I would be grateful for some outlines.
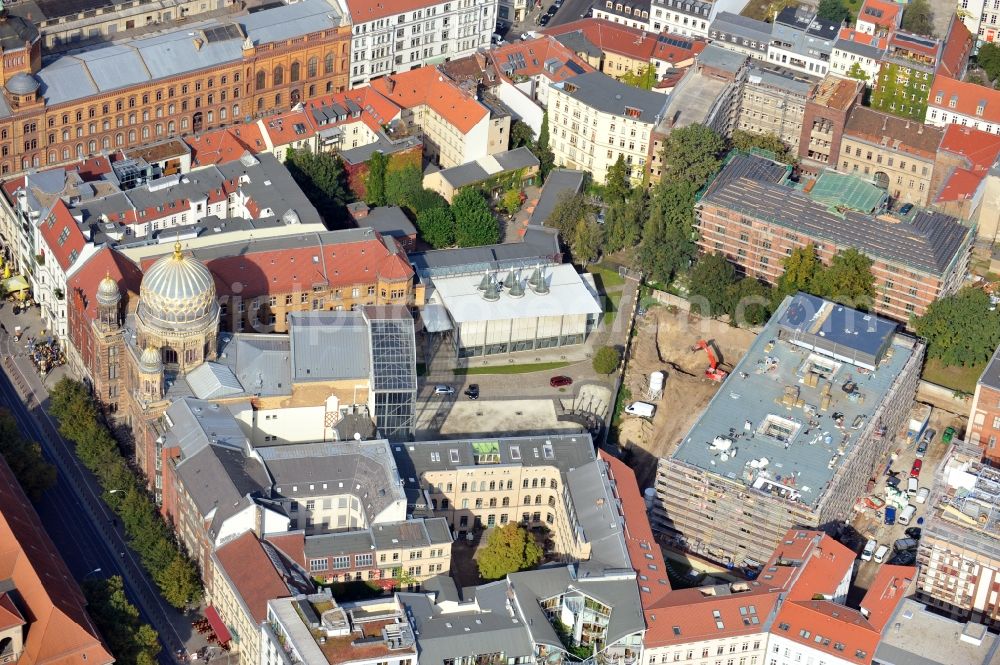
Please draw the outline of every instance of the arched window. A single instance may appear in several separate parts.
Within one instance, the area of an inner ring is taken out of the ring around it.
[[[240,113],[240,109],[239,104],[235,104],[234,103],[232,112],[234,120],[238,120]]]
[[[219,111],[220,117],[220,121],[224,121],[227,119],[227,115],[228,113],[226,108],[222,107]]]
[[[63,148],[62,155],[63,160],[68,160],[70,156],[70,152],[69,148]]]
[[[261,90],[265,87],[266,83],[266,73],[262,70],[257,72],[256,77],[256,89]]]
[[[264,102],[263,98],[259,98],[257,104],[257,112],[262,111],[264,106]]]
[[[136,124],[137,120],[137,116],[134,112],[129,114],[128,119],[128,125],[132,125]]]
[[[307,65],[307,75],[309,78],[313,78],[317,76],[318,70],[318,57],[313,57],[308,60]]]
[[[315,85],[310,84],[308,88],[308,97],[311,98],[315,96]]]
[[[155,133],[158,137],[159,136],[163,135],[163,126],[161,123],[157,123],[155,127]]]
[[[169,121],[167,125],[167,132],[171,135],[175,133],[176,128],[175,123],[174,121]]]
[[[111,145],[110,138],[106,136],[102,138],[102,148],[106,150],[111,148],[110,147]]]
[[[279,93],[275,95],[274,102],[274,106],[276,107],[280,107],[282,103],[282,95]]]
[[[300,64],[298,61],[294,61],[290,67],[290,82],[295,82],[299,80],[300,76]]]
[[[134,129],[130,129],[128,133],[128,140],[130,145],[135,143],[136,141],[136,132]]]
[[[97,151],[97,144],[95,140],[90,140],[88,144],[88,150],[91,155]],[[82,146],[78,146],[78,153],[82,153]]]
[[[144,140],[149,138],[149,127],[147,126],[143,126],[141,132],[142,137]]]
[[[167,111],[169,116],[170,115],[174,115],[176,111],[176,107],[173,103],[169,103]]]
[[[68,129],[64,129],[62,132],[62,140],[67,142],[70,138],[70,133]]]
[[[324,74],[332,74],[334,67],[334,54],[331,52],[326,55],[324,61]]]
[[[106,131],[110,129],[110,120],[108,119],[104,119],[102,123],[102,128],[105,132]]]
[[[283,68],[280,64],[274,68],[273,73],[273,77],[272,84],[275,86],[282,85],[284,76],[283,72]]]
[[[124,137],[122,133],[117,133],[115,137],[115,144],[116,146],[120,146],[124,145]]]
[[[88,129],[89,134],[93,135],[97,133],[97,127],[96,123],[91,123],[89,124]]]
[[[169,364],[177,362],[177,355],[176,351],[171,348],[165,345],[161,350],[162,354],[162,360],[164,364]]]
[[[76,155],[79,157],[83,157],[84,153],[83,144],[78,143],[76,147]],[[92,141],[90,142],[93,147],[91,150],[91,153],[96,150],[96,143]]]
[[[57,159],[55,150],[48,153],[48,163],[55,163]]]

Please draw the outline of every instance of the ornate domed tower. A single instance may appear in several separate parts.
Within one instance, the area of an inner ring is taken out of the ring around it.
[[[145,356],[150,347],[159,349],[164,368],[185,373],[204,362],[215,358],[220,311],[213,277],[204,264],[184,254],[178,242],[172,254],[159,259],[151,266],[142,279],[136,316],[137,344]]]
[[[149,345],[143,351],[140,357],[138,367],[138,387],[140,398],[147,403],[155,402],[163,398],[163,365],[160,351]]]
[[[119,311],[121,296],[117,283],[109,274],[99,283],[96,296],[98,307],[98,316],[97,323],[102,332],[110,332],[118,329],[120,325],[120,316]]]

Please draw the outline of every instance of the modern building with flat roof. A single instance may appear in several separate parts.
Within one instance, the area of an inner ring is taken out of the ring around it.
[[[696,206],[699,246],[706,252],[722,253],[747,275],[773,283],[783,274],[783,260],[796,248],[812,243],[820,259],[828,264],[837,252],[853,247],[871,258],[876,293],[870,306],[875,312],[905,322],[924,313],[932,302],[957,290],[965,282],[975,230],[952,217],[935,211],[915,209],[906,214],[886,213],[887,192],[855,176],[825,172],[809,187],[798,187],[788,181],[786,169],[760,157],[737,155],[725,165]]]
[[[512,269],[497,273],[489,272],[473,275],[434,278],[433,287],[428,289],[428,303],[443,305],[450,323],[442,332],[449,329],[452,343],[459,357],[471,357],[559,347],[583,343],[596,328],[603,310],[594,287],[569,263],[522,270]]]
[[[899,332],[895,322],[801,293],[786,298],[672,455],[660,460],[656,483],[659,502],[652,510],[653,526],[690,551],[733,565],[755,567],[766,561],[783,534],[790,528],[833,528],[850,517],[853,504],[882,463],[894,433],[911,407],[922,361],[923,342]]]
[[[880,665],[953,665],[957,663],[972,665],[996,665],[1000,660],[997,635],[988,631],[985,625],[972,622],[964,623],[942,616],[914,599],[906,598],[898,606],[888,622],[874,655],[874,662]]]

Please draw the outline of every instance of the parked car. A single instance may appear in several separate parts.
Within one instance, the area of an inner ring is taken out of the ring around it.
[[[887,525],[894,525],[896,520],[896,508],[892,506],[886,506],[884,514],[884,523]]]
[[[909,214],[912,210],[914,206],[912,203],[905,203],[899,210],[900,214],[905,215]]]
[[[910,476],[916,478],[918,478],[920,474],[922,466],[922,460],[916,459],[913,464],[911,469]]]
[[[908,504],[899,514],[897,518],[898,523],[904,526],[908,526],[913,517],[915,516],[916,508],[913,504]]]
[[[573,381],[571,377],[561,375],[550,378],[550,386],[558,388],[559,387],[563,387],[571,385]]]
[[[908,537],[917,540],[921,538],[922,531],[922,527],[908,527],[903,533]]]
[[[478,384],[470,384],[464,393],[470,400],[478,400],[480,393],[480,388]]]
[[[864,549],[861,555],[861,561],[870,561],[878,547],[877,541],[873,539],[868,540]]]
[[[948,426],[944,431],[942,438],[942,442],[945,444],[950,444],[952,441],[956,433],[955,427]]]
[[[889,551],[890,551],[888,545],[880,545],[874,554],[873,558],[874,562],[880,564],[884,562]]]
[[[886,480],[886,485],[897,489],[901,481],[899,477],[895,475],[890,475]]]
[[[553,15],[547,14],[543,14],[540,18],[538,22],[539,25],[543,27],[547,25],[550,20],[552,16]]]
[[[655,405],[645,402],[634,402],[625,407],[624,413],[644,418],[653,418],[656,409]]]
[[[916,560],[916,552],[911,550],[897,552],[888,562],[893,565],[909,566],[914,564]]]
[[[911,497],[916,496],[919,490],[919,482],[917,477],[912,476],[907,479],[907,495]]]
[[[530,37],[529,33],[527,32],[522,32],[519,37],[521,41],[527,41]]]
[[[436,396],[442,396],[453,395],[455,391],[453,387],[443,384],[435,385],[433,394]]]
[[[921,439],[916,449],[915,455],[917,459],[922,459],[926,453],[928,448],[928,440]]]
[[[917,493],[915,498],[916,502],[921,504],[925,503],[929,495],[930,490],[926,487],[921,487]]]
[[[550,15],[555,15],[559,8],[556,4],[552,4],[548,9],[546,13]]]
[[[921,438],[921,442],[926,442],[928,445],[933,442],[936,435],[936,431],[928,428],[924,432]]]

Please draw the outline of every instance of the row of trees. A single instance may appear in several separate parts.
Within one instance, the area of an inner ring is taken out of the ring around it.
[[[346,205],[354,200],[340,157],[326,153],[315,153],[306,149],[291,149],[287,152],[285,164],[293,178],[330,227],[336,226],[335,220],[346,220]]]
[[[39,501],[45,491],[56,483],[56,468],[47,462],[44,458],[39,444],[23,437],[12,414],[7,409],[0,409],[0,453],[5,459],[27,495],[33,503]]]
[[[1000,311],[991,310],[990,296],[980,289],[969,285],[953,295],[934,301],[923,316],[915,318],[913,322],[916,333],[927,341],[927,358],[940,360],[943,365],[969,367],[987,362],[1000,344]]]
[[[118,575],[105,579],[92,579],[84,582],[83,589],[87,601],[88,611],[119,665],[155,665],[161,649],[157,632],[148,624],[141,620],[138,609],[130,603],[126,595],[122,578]]]
[[[83,384],[63,377],[50,392],[50,411],[59,421],[61,435],[74,443],[77,456],[95,475],[107,494],[107,503],[122,521],[131,546],[167,601],[175,607],[182,608],[201,599],[203,592],[197,569],[192,561],[183,553],[170,528],[161,517],[154,502],[145,489],[140,478],[130,469],[115,440],[103,422],[99,409]]]
[[[493,528],[489,531],[486,545],[475,555],[479,574],[485,580],[504,579],[508,574],[532,568],[542,561],[543,552],[532,536],[525,528],[513,522]]]

